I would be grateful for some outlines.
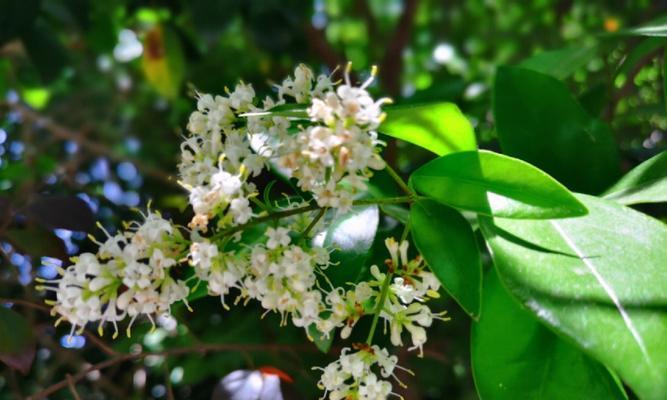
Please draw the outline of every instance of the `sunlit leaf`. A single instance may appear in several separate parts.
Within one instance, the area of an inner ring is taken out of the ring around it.
[[[366,262],[378,228],[379,220],[379,211],[376,205],[369,206],[356,206],[347,214],[333,218],[326,232],[323,243],[324,247],[336,249],[331,253],[331,261],[336,264],[327,269],[326,274],[335,286],[342,286],[349,282],[356,282],[367,268]]]
[[[667,270],[664,263],[667,258],[667,226],[645,215],[612,202],[585,195],[579,195],[589,211],[587,216],[558,220],[518,220],[481,218],[480,225],[490,248],[495,266],[504,284],[523,305],[547,325],[617,373],[642,399],[667,399],[667,348],[664,344],[667,333]]]
[[[385,107],[387,114],[386,120],[379,129],[382,133],[420,146],[438,155],[442,155],[453,152],[477,149],[475,134],[472,125],[455,104],[444,102]]]
[[[544,172],[523,161],[496,153],[482,150],[449,154],[427,163],[412,174],[410,181],[417,191],[446,205],[483,214],[511,218],[554,218],[581,215],[586,213],[585,207],[563,186]]]
[[[645,203],[667,202],[667,150],[644,162],[629,172],[623,177],[616,184],[606,191],[605,197],[625,205]]]

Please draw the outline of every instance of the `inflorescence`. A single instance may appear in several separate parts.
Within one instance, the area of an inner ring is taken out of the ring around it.
[[[371,265],[371,279],[335,288],[326,277],[326,268],[336,268],[329,259],[331,249],[319,245],[308,235],[325,227],[324,211],[344,214],[351,209],[355,196],[365,191],[369,177],[386,166],[380,154],[383,144],[378,138],[377,129],[385,117],[381,107],[390,99],[373,100],[366,89],[374,80],[375,70],[361,86],[352,86],[347,68],[342,82],[333,82],[328,75],[315,76],[307,66],[299,65],[293,74],[276,87],[278,97],[257,101],[253,87],[242,82],[225,96],[197,95],[197,110],[192,113],[187,126],[190,133],[181,143],[180,184],[187,190],[194,215],[187,227],[180,227],[149,210],[140,221],[127,224],[124,231],[114,234],[107,233],[96,254],[84,253],[73,259],[73,265],[59,271],[59,279],[41,281],[40,289],[56,292],[51,312],[71,324],[71,332],[81,332],[90,323],[95,323],[101,336],[107,322],[114,326],[114,339],[118,334],[118,322],[130,318],[127,335],[138,316],[144,315],[154,325],[159,316],[171,315],[171,304],[185,302],[194,286],[205,285],[210,295],[219,296],[225,309],[229,307],[229,297],[234,295],[233,304],[257,300],[266,311],[281,314],[281,324],[290,323],[327,339],[337,331],[346,340],[362,316],[373,316],[373,323],[367,343],[356,343],[342,351],[339,359],[322,369],[319,385],[330,399],[383,399],[394,394],[391,379],[402,385],[394,373],[398,358],[371,342],[377,323],[381,321],[394,346],[403,346],[404,332],[409,332],[411,349],[422,350],[427,338],[426,330],[435,319],[447,320],[445,313],[433,313],[426,302],[438,296],[439,280],[427,270],[421,257],[408,258],[408,241],[385,240],[389,256],[382,268]],[[300,190],[312,197],[311,201],[288,198],[268,213],[257,199],[259,191],[251,179],[270,168],[294,180]],[[240,242],[245,226],[263,227],[263,238],[228,250],[229,242]],[[191,266],[188,278],[177,279],[173,269]],[[271,224],[261,225],[259,219],[270,220]]]

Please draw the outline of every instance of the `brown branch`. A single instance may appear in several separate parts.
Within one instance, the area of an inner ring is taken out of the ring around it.
[[[8,298],[0,298],[0,303],[11,303],[37,310],[50,314],[51,310],[48,306],[41,304],[32,302],[27,300]],[[102,340],[95,335],[95,334],[88,331],[84,331],[83,333],[86,337],[86,338],[103,352],[108,355],[113,356],[117,356],[122,353],[116,351],[109,346]]]
[[[355,9],[358,14],[365,20],[367,28],[368,35],[372,42],[379,40],[379,31],[376,20],[370,8],[367,0],[355,0]]]
[[[632,69],[629,73],[624,84],[613,96],[606,110],[604,117],[605,121],[611,121],[613,118],[617,107],[621,100],[627,97],[634,91],[636,87],[634,83],[635,78],[640,71],[656,57],[656,55],[663,51],[663,47],[645,55]],[[612,79],[616,76],[616,72],[612,72]]]
[[[393,34],[388,43],[389,43],[382,62],[381,62],[379,71],[383,86],[391,96],[396,97],[400,96],[400,90],[401,76],[403,68],[403,60],[402,53],[409,43],[415,15],[419,4],[419,0],[405,0],[403,12],[398,22]]]
[[[68,386],[70,383],[73,384],[86,377],[90,372],[99,371],[124,362],[132,361],[142,359],[149,356],[171,356],[195,353],[205,354],[210,352],[233,351],[288,351],[296,349],[300,351],[318,351],[315,347],[310,344],[301,345],[275,344],[239,344],[230,343],[226,344],[202,344],[190,347],[176,348],[154,352],[146,352],[134,354],[124,354],[105,361],[100,362],[89,367],[71,376],[71,378],[62,380],[42,390],[27,397],[28,400],[42,399]]]
[[[26,106],[17,102],[15,103],[5,103],[14,111],[19,113],[25,121],[37,123],[52,134],[56,138],[62,140],[70,140],[76,142],[78,146],[89,153],[94,155],[107,157],[115,162],[130,161],[143,173],[148,176],[173,186],[177,185],[176,181],[170,177],[170,175],[161,170],[143,162],[137,158],[120,155],[104,145],[88,139],[82,134],[67,128],[61,125],[50,118],[42,115]]]
[[[346,63],[345,57],[337,53],[337,52],[330,44],[327,40],[323,30],[316,29],[308,22],[304,28],[307,40],[310,48],[313,53],[332,70],[339,66],[345,65]]]

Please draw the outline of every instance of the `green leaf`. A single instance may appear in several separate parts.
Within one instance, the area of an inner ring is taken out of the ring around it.
[[[575,343],[584,351],[612,369],[643,399],[663,399],[667,398],[667,294],[667,226],[645,215],[612,202],[585,195],[579,195],[590,212],[587,216],[555,221],[525,221],[481,218],[480,223],[501,280],[521,303],[552,329]]]
[[[427,163],[412,174],[409,181],[417,191],[446,205],[487,215],[510,218],[556,218],[582,215],[586,213],[585,207],[563,186],[544,172],[523,161],[493,152],[481,150],[449,154]]]
[[[587,113],[588,113],[592,116],[599,117],[607,104],[608,100],[608,94],[609,86],[604,82],[600,82],[589,87],[579,96],[578,100]]]
[[[316,328],[315,324],[308,325],[308,333],[309,337],[320,351],[324,353],[328,353],[333,343],[335,332],[331,332],[327,337],[323,336]]]
[[[530,399],[541,400],[560,399],[565,400],[582,398],[584,393],[587,400],[627,399],[624,392],[604,366],[588,357],[574,346],[563,340],[541,324],[527,311],[521,308],[510,296],[502,286],[495,272],[490,270],[484,280],[482,316],[478,322],[472,324],[471,339],[471,353],[473,372],[476,387],[480,398],[500,400]]]
[[[667,110],[667,49],[665,49],[663,57],[662,79],[663,89],[663,104],[666,110]]]
[[[667,37],[667,23],[666,18],[662,17],[642,26],[638,27],[623,29],[619,30],[615,32],[602,35],[605,36],[636,36],[659,37]]]
[[[474,130],[468,119],[464,116],[455,104],[446,102],[440,102],[427,104],[386,107],[387,117],[385,121],[380,127],[380,132],[414,144],[424,148],[438,155],[443,155],[454,152],[468,150],[473,150],[477,148]]]
[[[467,221],[458,211],[430,200],[422,200],[414,203],[411,208],[410,216],[412,235],[417,249],[445,289],[461,306],[471,317],[475,318],[479,317],[481,298],[481,292],[482,270],[479,250],[471,226]]]
[[[152,85],[158,93],[168,99],[174,99],[178,97],[184,76],[185,64],[183,51],[178,35],[170,27],[159,25],[147,32],[144,42],[143,65],[143,69],[147,79]]]
[[[35,344],[31,329],[27,322],[21,315],[10,309],[0,304],[0,360],[10,367],[19,370],[25,374],[29,371],[33,361],[35,353]]]
[[[596,56],[596,47],[572,47],[542,52],[536,54],[520,63],[519,66],[528,69],[552,76],[557,79],[562,80],[566,79],[575,72],[583,67],[592,59]]]
[[[369,206],[356,206],[349,212],[341,216],[335,217],[330,223],[323,242],[324,247],[335,249],[331,254],[331,261],[336,264],[326,270],[327,276],[335,286],[343,286],[349,282],[357,282],[367,268],[366,261],[377,232],[379,221],[379,211],[376,205]]]
[[[617,149],[610,131],[606,125],[597,119],[589,116],[568,90],[564,83],[552,77],[530,70],[520,68],[500,67],[497,72],[494,94],[494,111],[497,133],[503,153],[525,160],[553,176],[572,190],[593,193],[600,193],[618,177],[619,169]]]
[[[644,162],[629,172],[623,177],[616,184],[606,191],[604,197],[625,205],[645,203],[667,202],[667,151],[664,151],[659,154]]]

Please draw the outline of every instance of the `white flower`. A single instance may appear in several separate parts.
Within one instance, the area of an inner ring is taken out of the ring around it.
[[[210,269],[212,268],[213,262],[218,256],[219,252],[217,246],[207,241],[202,242],[195,242],[191,244],[189,255],[198,277],[202,279],[206,278]]]
[[[371,373],[366,375],[361,384],[359,390],[360,399],[377,400],[384,400],[391,392],[392,386],[388,381],[379,380],[375,374]]]
[[[248,110],[250,105],[251,105],[255,95],[252,85],[248,85],[241,83],[236,85],[234,92],[229,95],[229,98],[231,107],[235,109],[240,111],[244,111]]]
[[[275,249],[280,246],[287,246],[291,240],[288,234],[289,230],[285,228],[281,227],[277,228],[268,227],[265,234],[269,238],[266,245],[268,249]]]
[[[252,209],[250,208],[248,199],[244,198],[236,198],[231,201],[230,206],[230,211],[234,217],[234,222],[238,224],[243,224],[249,221],[252,216]]]

